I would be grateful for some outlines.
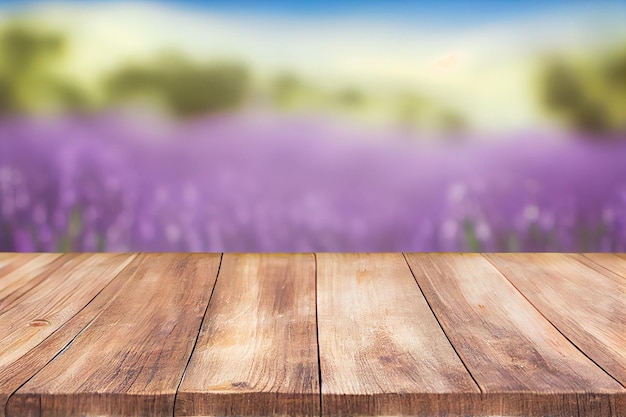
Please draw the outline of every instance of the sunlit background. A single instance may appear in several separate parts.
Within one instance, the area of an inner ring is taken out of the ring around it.
[[[125,2],[119,1],[0,1],[0,251],[626,251],[626,1],[466,1],[266,0]]]

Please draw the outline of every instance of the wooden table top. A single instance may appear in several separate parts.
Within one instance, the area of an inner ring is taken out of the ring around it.
[[[626,416],[626,254],[343,254],[329,253],[305,254],[12,254],[0,254],[0,416],[271,416],[490,415]]]

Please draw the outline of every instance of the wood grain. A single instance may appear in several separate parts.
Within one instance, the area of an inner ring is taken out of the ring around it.
[[[590,260],[599,266],[610,271],[624,279],[626,279],[626,254],[600,253],[586,253],[581,256]],[[613,277],[613,275],[609,273],[608,277]]]
[[[193,347],[215,281],[220,260],[220,254],[148,254],[142,256],[141,262],[115,294],[115,298],[77,335],[67,347],[11,397],[7,406],[8,414],[33,416],[134,415],[169,416],[173,415],[174,397]]]
[[[324,254],[317,254],[318,268],[318,324],[320,359],[322,379],[322,406],[324,415],[448,415],[468,415],[478,411],[479,390],[456,354],[437,322],[414,280],[402,254]]]
[[[509,255],[417,254],[393,254],[318,254],[317,273],[314,255],[225,255],[216,284],[219,254],[0,254],[0,417],[14,416],[175,415],[332,415],[499,415],[626,416],[626,390],[619,383],[625,364],[626,254],[513,254]]]
[[[86,327],[117,297],[118,293],[124,289],[125,284],[133,275],[144,256],[131,255],[133,259],[103,290],[80,311],[42,342],[14,362],[9,368],[4,370],[0,379],[0,392],[7,393],[13,393],[56,356]],[[0,409],[0,417],[4,417],[5,408],[3,405]],[[22,407],[19,409],[28,409]]]
[[[17,301],[0,311],[0,389],[0,416],[4,415],[6,403],[10,395],[53,357],[59,349],[48,351],[44,350],[34,357],[28,354],[40,348],[40,344],[69,320],[96,296],[132,259],[134,255],[122,255],[106,254],[86,255],[64,255],[53,262],[49,263],[50,258],[41,259],[37,257],[22,267],[15,270],[12,274],[22,272],[29,291],[22,293],[25,287],[20,287],[15,291],[21,295]],[[49,270],[40,271],[41,262],[49,266]],[[28,355],[28,365],[20,359]],[[72,336],[67,334],[66,341]]]
[[[590,358],[626,387],[626,280],[578,254],[495,254],[486,256],[545,317]],[[602,257],[601,264],[611,268],[617,267],[617,262],[609,262],[610,258]]]
[[[583,409],[586,415],[609,415],[615,410],[610,395],[622,395],[625,391],[620,385],[584,355],[551,325],[515,288],[492,264],[479,254],[405,254],[416,279],[449,338],[483,392],[483,412],[498,415],[576,415]],[[528,261],[517,267],[525,269],[530,267]]]
[[[38,253],[16,253],[0,252],[0,282],[2,279],[2,277],[6,275],[17,267],[18,267],[43,254]]]
[[[77,255],[67,255],[63,257],[59,254],[21,254],[9,257],[0,269],[0,315],[7,310],[8,306],[48,277],[60,266]]]
[[[5,276],[16,269],[36,258],[42,255],[38,253],[0,253],[0,282],[2,282],[4,276]],[[56,258],[61,255],[56,254]]]
[[[200,336],[177,396],[175,416],[221,415],[248,416],[287,415],[292,416],[319,416],[319,386],[316,335],[315,306],[315,260],[313,254],[297,254],[291,255],[225,254],[215,289]]]
[[[1,252],[0,253],[0,268],[1,268],[8,263],[13,259],[19,258],[21,255],[17,253]]]

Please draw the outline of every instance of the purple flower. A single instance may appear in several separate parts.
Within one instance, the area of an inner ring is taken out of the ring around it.
[[[51,121],[21,119],[0,121],[0,251],[98,251],[474,251],[626,251],[626,141],[601,144],[538,133],[528,133],[493,141],[458,143],[454,147],[409,140],[391,131],[350,128],[314,118],[253,118],[246,115],[225,115],[175,125],[156,120],[135,120],[112,113],[88,118],[68,118]]]

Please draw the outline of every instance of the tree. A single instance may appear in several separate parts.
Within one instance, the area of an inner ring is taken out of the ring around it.
[[[626,131],[626,47],[616,49],[607,54],[600,54],[588,57],[585,61],[569,59],[565,57],[554,57],[548,60],[541,71],[539,87],[539,96],[541,103],[548,113],[570,126],[577,129],[592,133],[613,133]]]
[[[355,108],[360,106],[364,104],[366,100],[366,96],[365,93],[355,87],[346,87],[341,90],[337,93],[336,98],[337,102],[341,105],[348,108]]]
[[[278,106],[287,107],[293,104],[293,103],[302,92],[303,84],[301,80],[291,73],[282,73],[275,77],[272,82],[271,93],[274,101]]]
[[[230,63],[198,64],[178,55],[170,55],[147,63],[127,66],[116,71],[107,78],[104,86],[112,103],[122,103],[132,99],[161,104],[178,116],[189,117],[205,113],[231,109],[240,105],[249,93],[249,77],[247,69],[240,64]]]
[[[80,89],[61,77],[55,74],[55,68],[67,47],[66,39],[60,34],[50,31],[39,30],[22,23],[13,23],[0,30],[0,114],[10,114],[38,110],[49,105],[76,108],[86,105],[86,97]]]

